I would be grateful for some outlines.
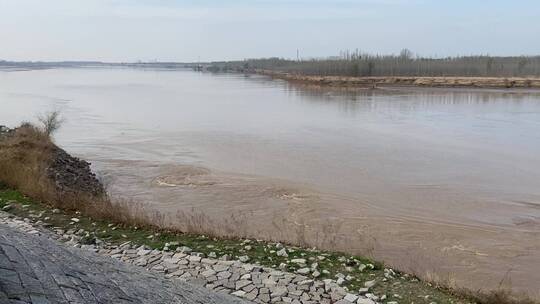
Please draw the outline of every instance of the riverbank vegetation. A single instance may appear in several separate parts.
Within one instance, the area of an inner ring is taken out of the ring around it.
[[[149,225],[140,226],[86,215],[79,211],[58,209],[46,203],[34,200],[18,191],[11,189],[0,183],[0,209],[21,218],[27,219],[36,224],[54,230],[81,232],[85,243],[92,244],[105,241],[109,244],[120,246],[127,243],[138,246],[146,246],[153,249],[174,251],[178,248],[186,247],[209,256],[226,257],[233,259],[244,258],[253,264],[276,268],[283,264],[281,270],[292,272],[298,271],[300,266],[289,261],[295,259],[316,260],[320,274],[315,279],[322,280],[342,275],[355,279],[345,280],[343,286],[354,292],[363,289],[365,281],[377,281],[369,291],[386,297],[382,303],[439,303],[518,304],[535,304],[531,299],[517,298],[506,290],[500,290],[487,292],[452,289],[446,286],[423,281],[414,276],[385,268],[383,264],[364,257],[352,256],[345,253],[321,251],[286,245],[288,256],[281,255],[279,250],[283,245],[256,240],[242,239],[224,239],[163,229]]]
[[[338,56],[324,58],[304,59],[295,60],[279,58],[247,59],[242,61],[216,62],[211,63],[208,69],[212,71],[239,71],[262,70],[277,71],[287,73],[311,76],[338,76],[355,77],[390,76],[457,77],[540,77],[540,56],[510,56],[506,57],[482,55],[436,58],[414,55],[410,50],[404,49],[397,55],[376,55],[364,53],[357,51],[344,51]]]

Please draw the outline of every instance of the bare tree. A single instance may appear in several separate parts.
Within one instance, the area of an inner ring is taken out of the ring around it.
[[[302,60],[298,61],[279,58],[248,59],[241,62],[214,62],[209,69],[215,71],[247,71],[255,69],[261,69],[315,76],[442,76],[458,76],[465,77],[470,76],[485,77],[540,76],[540,56],[488,56],[484,55],[437,58],[414,56],[410,50],[404,49],[397,55],[377,55],[361,53],[357,50],[353,52],[341,51],[339,56]]]
[[[405,48],[401,50],[400,54],[400,58],[408,60],[413,58],[413,53],[409,49]]]
[[[38,116],[38,119],[42,126],[44,132],[49,136],[59,129],[64,121],[64,120],[61,116],[61,112],[58,110],[54,110]]]

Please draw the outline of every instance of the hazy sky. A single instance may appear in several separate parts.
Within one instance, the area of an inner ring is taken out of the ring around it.
[[[126,0],[0,0],[0,59],[15,60],[84,60],[129,61],[139,60],[182,61],[236,59],[277,56],[282,57],[295,57],[298,48],[302,57],[315,57],[339,54],[340,50],[357,48],[370,53],[397,53],[404,47],[423,55],[491,54],[505,55],[540,54],[540,0],[347,0],[326,1],[320,0]]]

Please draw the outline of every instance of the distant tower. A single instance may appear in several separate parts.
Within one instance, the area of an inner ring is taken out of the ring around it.
[[[300,61],[299,50],[298,48],[297,51],[297,61]]]

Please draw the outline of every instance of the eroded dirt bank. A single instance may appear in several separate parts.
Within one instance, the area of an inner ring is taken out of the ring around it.
[[[264,75],[289,81],[307,83],[315,85],[328,86],[363,87],[368,88],[372,88],[380,86],[407,86],[430,87],[491,88],[540,88],[540,78],[504,77],[419,77],[399,76],[377,77],[354,77],[332,76],[310,76],[267,70],[253,70],[249,72]]]

